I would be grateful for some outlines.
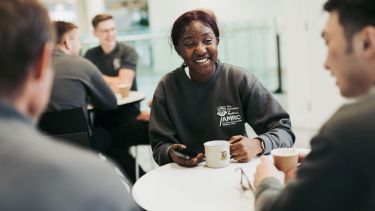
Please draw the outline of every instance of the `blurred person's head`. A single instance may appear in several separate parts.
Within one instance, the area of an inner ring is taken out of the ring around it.
[[[92,25],[94,29],[94,30],[93,34],[99,39],[100,45],[105,46],[114,46],[116,43],[116,27],[115,22],[113,16],[106,14],[97,14],[92,20]]]
[[[328,0],[324,6],[324,10],[330,13],[329,18],[324,28],[322,35],[326,42],[328,50],[325,66],[336,78],[336,82],[342,95],[346,97],[354,97],[365,93],[374,85],[375,79],[375,1],[371,0]]]
[[[55,29],[56,33],[56,44],[58,48],[59,48],[64,52],[69,55],[78,56],[81,48],[81,43],[79,35],[78,28],[75,24],[69,22],[61,21],[55,21],[54,24]]]
[[[192,79],[198,81],[206,81],[214,75],[218,56],[219,31],[215,17],[202,10],[193,10],[183,14],[174,22],[171,33],[172,42],[177,53],[181,56],[185,63],[189,68],[189,72]]]
[[[47,11],[35,0],[1,0],[0,3],[0,50],[0,101],[6,102],[11,104],[22,113],[36,119],[44,109],[48,101],[52,82],[53,72],[51,66],[51,61],[53,46],[53,32]]]

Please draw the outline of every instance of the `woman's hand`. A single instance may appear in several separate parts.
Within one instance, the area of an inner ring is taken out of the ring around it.
[[[187,159],[180,157],[175,154],[175,150],[182,149],[186,148],[186,146],[181,144],[173,144],[170,149],[169,151],[169,155],[172,160],[176,163],[182,166],[186,167],[190,167],[195,166],[201,162],[202,162],[203,158],[203,153],[200,153],[195,157],[188,159]]]
[[[263,151],[261,145],[260,140],[256,139],[250,139],[246,137],[241,135],[236,135],[238,136],[232,136],[229,141],[231,145],[230,144],[230,149],[231,157],[239,162],[247,162],[254,158],[260,153]]]

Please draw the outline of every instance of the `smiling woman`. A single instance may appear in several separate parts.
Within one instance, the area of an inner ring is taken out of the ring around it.
[[[219,31],[215,20],[202,11],[203,12],[191,13],[187,13],[176,20],[171,35],[173,43],[178,54],[183,58],[185,63],[189,68],[190,77],[194,80],[199,81],[204,81],[210,78],[215,72],[215,65],[218,56],[217,49],[219,41]]]
[[[180,67],[163,77],[156,88],[152,105],[150,121],[150,138],[156,162],[160,165],[173,162],[183,166],[194,166],[202,160],[203,154],[199,153],[196,157],[185,159],[176,155],[175,151],[186,147],[197,152],[203,152],[203,143],[212,140],[226,140],[230,142],[230,151],[232,158],[241,162],[246,162],[261,154],[270,152],[273,148],[282,147],[292,147],[294,140],[294,135],[292,131],[289,116],[272,96],[253,75],[247,73],[244,69],[220,62],[218,58],[219,31],[214,16],[202,10],[194,10],[185,13],[176,20],[172,28],[171,37],[175,49],[184,62]],[[254,138],[248,138],[245,129],[245,123],[249,123],[258,136]]]

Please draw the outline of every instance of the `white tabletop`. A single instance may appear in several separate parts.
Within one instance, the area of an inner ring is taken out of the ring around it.
[[[215,211],[250,211],[254,210],[254,196],[251,190],[243,192],[240,185],[241,175],[240,171],[235,170],[241,166],[252,183],[259,159],[258,158],[247,163],[240,163],[232,162],[228,167],[216,169],[206,167],[204,162],[195,167],[189,168],[182,167],[174,163],[168,164],[155,169],[149,172],[138,180],[134,185],[132,191],[133,197],[138,204],[145,209],[151,211],[208,211],[214,210]],[[310,149],[296,149],[305,154],[309,153]]]
[[[117,105],[123,105],[137,102],[141,101],[145,99],[145,94],[141,92],[135,91],[130,91],[128,97],[123,98],[119,95],[116,94],[117,101]],[[86,108],[90,110],[94,108],[90,103]]]
[[[218,211],[250,211],[254,210],[254,201],[253,192],[249,190],[242,192],[240,184],[241,175],[240,171],[235,171],[236,168],[241,167],[244,169],[249,178],[253,178],[255,171],[255,167],[260,160],[257,159],[248,163],[231,163],[228,167],[217,169],[209,168],[203,163],[195,167],[189,168],[182,167],[174,163],[165,165],[151,171],[139,179],[134,185],[132,190],[132,194],[136,202],[145,209],[151,211],[176,211],[193,210],[198,211],[202,210],[207,211],[213,210]]]

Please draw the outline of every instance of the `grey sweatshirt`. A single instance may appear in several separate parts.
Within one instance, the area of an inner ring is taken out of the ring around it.
[[[150,120],[150,137],[154,158],[160,166],[171,162],[168,152],[171,145],[177,143],[185,144],[191,149],[200,152],[204,152],[203,143],[212,140],[227,140],[234,135],[242,135],[247,136],[244,123],[248,123],[265,143],[265,153],[269,153],[273,149],[279,147],[292,147],[295,137],[291,129],[291,123],[288,114],[254,76],[237,67],[227,64],[218,62],[215,74],[212,78],[204,82],[193,81],[185,74],[183,66],[165,75],[159,83],[154,94]]]

